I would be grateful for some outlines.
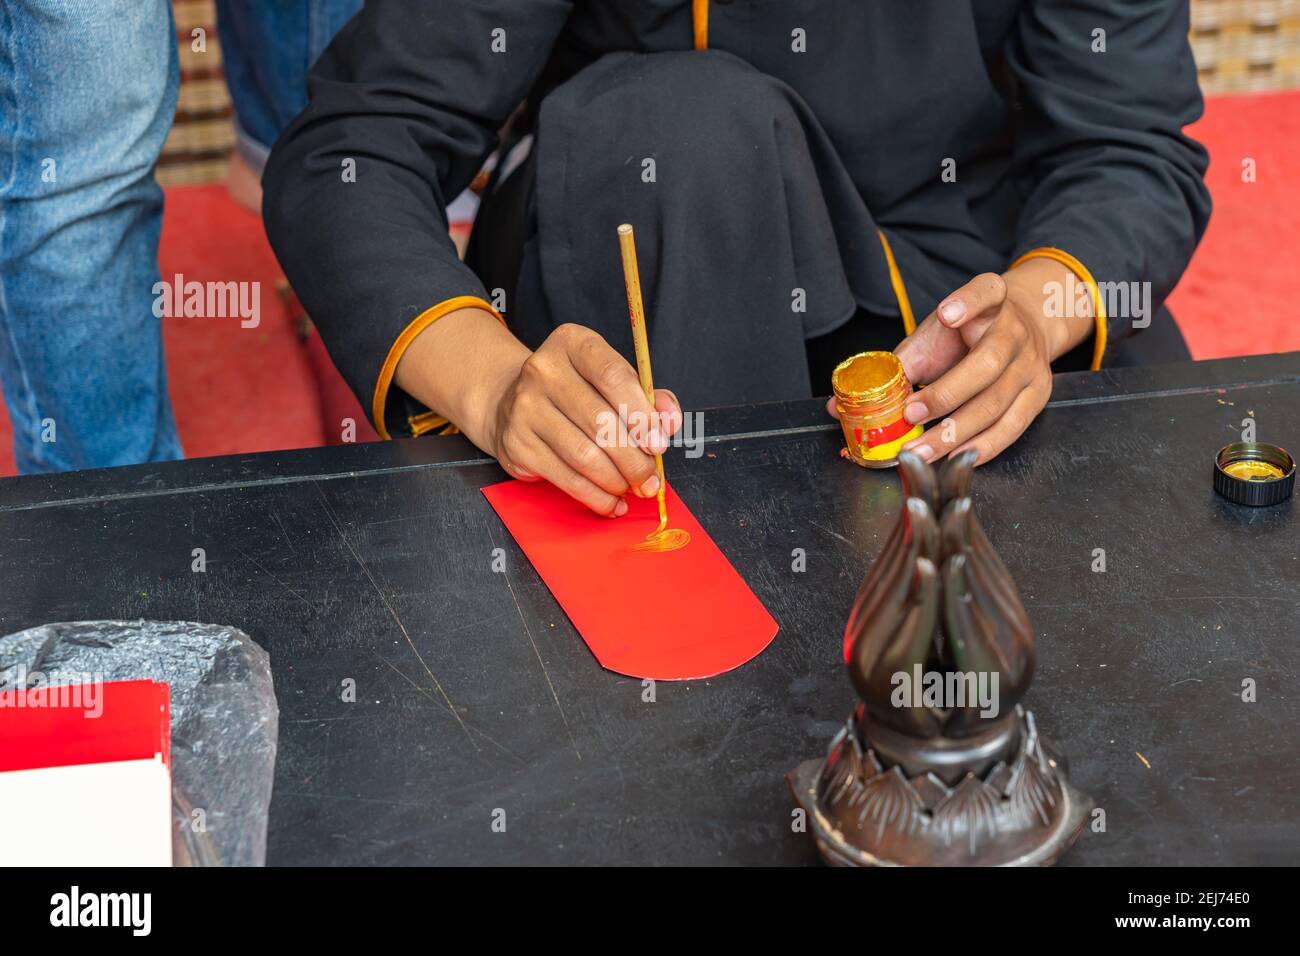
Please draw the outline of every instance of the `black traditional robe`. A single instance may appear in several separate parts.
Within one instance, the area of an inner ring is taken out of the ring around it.
[[[402,352],[421,330],[452,310],[504,301],[503,320],[532,348],[566,320],[594,327],[632,358],[615,227],[626,220],[636,226],[657,382],[674,389],[688,406],[794,398],[827,391],[824,362],[865,346],[891,346],[946,295],[978,272],[1001,272],[1027,253],[1065,262],[1085,284],[1149,283],[1154,313],[1184,271],[1209,216],[1205,151],[1181,132],[1202,108],[1189,42],[1187,3],[1169,0],[389,0],[368,5],[339,35],[312,71],[309,106],[276,143],[264,180],[267,229],[283,266],[339,366],[384,435],[420,433],[443,423],[391,381]],[[532,142],[526,161],[495,181],[478,220],[468,264],[461,262],[447,233],[446,203],[472,181],[513,113],[508,145]],[[1106,315],[1086,351],[1113,362],[1134,330],[1134,317]]]

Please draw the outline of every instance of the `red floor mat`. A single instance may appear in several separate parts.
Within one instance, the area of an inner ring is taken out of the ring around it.
[[[1295,251],[1300,245],[1300,122],[1300,90],[1281,93],[1215,97],[1207,103],[1206,116],[1188,132],[1208,147],[1212,161],[1207,178],[1215,205],[1209,228],[1184,278],[1168,301],[1196,359],[1300,350],[1300,328],[1291,315],[1291,300],[1300,294],[1300,266]],[[1254,160],[1256,182],[1243,182],[1243,160]]]
[[[321,445],[339,437],[323,423],[361,412],[335,375],[314,375],[308,352],[298,340],[274,286],[280,273],[256,217],[232,204],[221,185],[169,189],[160,257],[165,279],[181,272],[188,280],[261,281],[262,321],[258,330],[241,329],[236,320],[165,319],[165,340],[173,401],[183,444],[191,457]],[[1169,301],[1197,359],[1300,349],[1300,324],[1291,320],[1290,299],[1300,291],[1300,266],[1293,251],[1300,246],[1300,155],[1300,91],[1218,98],[1209,101],[1205,118],[1190,131],[1211,150],[1209,181],[1216,205],[1209,229],[1189,271]],[[11,439],[7,417],[0,408],[0,475],[13,474]],[[1254,159],[1256,182],[1242,182],[1242,162]]]
[[[183,446],[190,457],[317,446],[325,442],[313,372],[276,286],[282,274],[262,230],[260,218],[233,204],[222,185],[169,189],[160,253],[161,272],[165,280],[182,273],[186,280],[260,281],[261,323],[257,329],[242,329],[238,320],[170,318],[163,322],[172,400]]]

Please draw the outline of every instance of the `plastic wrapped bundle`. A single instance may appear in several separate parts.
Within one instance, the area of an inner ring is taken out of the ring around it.
[[[155,680],[170,685],[173,857],[175,865],[264,865],[267,823],[277,745],[278,711],[267,653],[239,629],[211,624],[140,620],[54,623],[0,637],[0,691],[96,681]]]

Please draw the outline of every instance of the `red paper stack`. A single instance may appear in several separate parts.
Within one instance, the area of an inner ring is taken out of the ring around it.
[[[168,684],[149,681],[96,682],[0,692],[0,818],[6,821],[6,836],[0,843],[0,864],[50,866],[171,865],[170,713]]]

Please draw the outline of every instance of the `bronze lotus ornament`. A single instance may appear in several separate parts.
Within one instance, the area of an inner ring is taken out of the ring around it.
[[[898,522],[859,588],[844,635],[845,662],[859,701],[824,759],[803,762],[787,778],[825,861],[845,865],[1043,865],[1052,863],[1079,835],[1093,801],[1069,785],[1063,755],[1038,732],[1033,715],[1019,706],[1034,673],[1035,636],[1014,583],[974,515],[969,492],[976,453],[954,456],[937,471],[909,451],[898,456],[905,500]]]

